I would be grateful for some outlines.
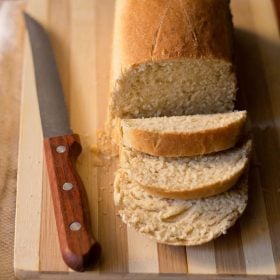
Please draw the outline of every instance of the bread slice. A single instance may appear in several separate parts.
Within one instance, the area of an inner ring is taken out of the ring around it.
[[[201,155],[220,151],[228,149],[234,146],[238,140],[246,119],[246,111],[223,113],[207,115],[178,116],[172,117],[159,117],[140,119],[125,119],[121,121],[122,143],[126,146],[145,153],[155,156],[175,157]]]
[[[138,231],[154,239],[158,242],[173,245],[198,245],[209,241],[221,235],[226,233],[227,229],[233,225],[243,212],[247,204],[247,178],[245,175],[233,189],[219,195],[197,200],[180,200],[163,198],[151,195],[147,192],[135,182],[130,181],[126,173],[120,170],[116,176],[114,186],[114,196],[115,202],[119,207],[119,213],[124,223]]]
[[[204,156],[177,158],[173,158],[155,157],[123,147],[121,152],[120,159],[121,166],[128,174],[130,179],[137,182],[141,186],[148,192],[166,197],[185,199],[191,199],[212,196],[228,190],[236,183],[248,164],[251,147],[251,140],[242,145],[242,146],[218,153]]]
[[[117,0],[116,5],[113,46],[110,110],[112,117],[131,118],[216,113],[229,111],[233,110],[236,91],[236,78],[232,61],[232,22],[228,0],[176,0],[172,1],[158,0]]]

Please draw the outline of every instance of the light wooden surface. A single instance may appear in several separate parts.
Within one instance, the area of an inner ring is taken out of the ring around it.
[[[249,204],[245,214],[241,219],[227,234],[210,243],[197,247],[174,247],[157,244],[123,225],[118,217],[112,198],[113,173],[117,166],[118,161],[101,158],[90,150],[91,145],[96,142],[96,132],[104,126],[108,97],[112,32],[114,12],[114,0],[95,1],[91,0],[29,0],[27,10],[49,30],[56,56],[74,131],[80,134],[84,150],[78,162],[78,168],[86,187],[89,199],[93,229],[103,248],[103,258],[99,267],[94,271],[78,274],[68,269],[62,261],[59,250],[52,206],[42,152],[42,140],[31,56],[28,42],[25,51],[25,60],[19,158],[15,252],[15,271],[18,278],[63,279],[114,279],[124,277],[128,279],[142,279],[144,275],[148,279],[183,279],[187,273],[192,278],[205,278],[202,274],[213,280],[218,275],[226,275],[223,279],[256,275],[280,275],[280,175],[278,171],[280,164],[279,144],[280,130],[279,120],[280,88],[279,70],[280,66],[280,50],[279,33],[272,0],[232,0],[232,8],[236,33],[236,56],[239,78],[239,108],[248,108],[255,146],[255,151],[250,176]]]

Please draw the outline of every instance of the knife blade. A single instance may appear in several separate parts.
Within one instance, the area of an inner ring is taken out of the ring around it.
[[[97,263],[101,254],[101,246],[92,236],[88,203],[85,189],[81,179],[75,168],[75,162],[82,150],[80,143],[79,136],[73,133],[71,128],[60,80],[51,45],[46,31],[38,22],[25,12],[24,16],[31,44],[38,101],[44,140],[44,151],[52,197],[59,240],[61,253],[66,264],[71,268],[77,271],[84,271],[89,267]]]

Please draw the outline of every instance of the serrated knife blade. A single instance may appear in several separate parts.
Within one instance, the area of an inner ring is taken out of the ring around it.
[[[44,137],[51,137],[72,134],[72,132],[64,99],[64,96],[61,83],[59,77],[58,72],[50,42],[47,34],[41,25],[27,14],[25,14],[25,18],[26,24],[30,38],[33,58],[35,76],[40,113],[43,132]]]

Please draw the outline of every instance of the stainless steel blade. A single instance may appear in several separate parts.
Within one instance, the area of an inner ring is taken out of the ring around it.
[[[43,27],[35,20],[27,14],[25,14],[25,20],[31,44],[37,91],[43,134],[45,138],[72,134],[72,132],[64,99],[63,91],[50,42],[47,34]]]

